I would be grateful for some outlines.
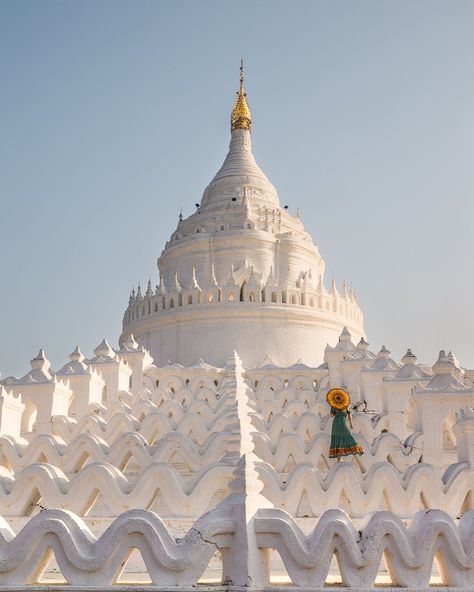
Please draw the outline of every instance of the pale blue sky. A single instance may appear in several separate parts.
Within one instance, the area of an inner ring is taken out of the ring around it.
[[[465,367],[474,367],[474,200],[474,1],[451,0],[286,2],[272,1],[44,1],[0,0],[0,145],[1,247],[0,368],[3,375],[24,373],[39,347],[44,347],[56,369],[78,343],[88,356],[104,336],[116,346],[131,285],[157,279],[156,258],[176,225],[180,206],[188,216],[225,156],[229,137],[229,114],[237,85],[240,56],[245,58],[248,99],[253,113],[253,154],[279,191],[282,202],[301,209],[303,221],[327,262],[327,286],[332,275],[353,285],[365,314],[367,334],[374,352],[384,343],[398,358],[410,346],[422,362],[433,363],[440,348],[452,349]]]

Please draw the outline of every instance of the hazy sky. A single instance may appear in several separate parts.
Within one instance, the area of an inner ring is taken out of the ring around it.
[[[131,285],[157,279],[156,259],[176,225],[181,205],[185,216],[191,213],[204,188],[224,160],[229,139],[229,115],[237,87],[240,56],[245,58],[247,94],[253,115],[253,146],[256,159],[279,191],[281,202],[302,210],[302,219],[327,262],[326,286],[334,273],[339,287],[344,279],[354,287],[365,315],[368,338],[375,352],[384,343],[398,359],[410,346],[422,362],[433,363],[440,349],[452,349],[464,366],[474,368],[474,34],[474,1],[238,1],[4,1],[0,2],[0,153],[1,247],[0,368],[2,375],[23,374],[41,346],[57,369],[78,343],[88,356],[104,336],[116,347]]]

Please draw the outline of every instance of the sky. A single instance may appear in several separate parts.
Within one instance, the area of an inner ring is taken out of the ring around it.
[[[226,155],[229,138],[229,116],[237,88],[240,57],[245,59],[247,96],[253,115],[253,151],[257,161],[279,191],[281,203],[301,210],[303,222],[326,261],[326,287],[333,274],[340,288],[344,280],[353,287],[365,316],[365,329],[373,352],[386,345],[397,360],[411,347],[421,363],[434,363],[440,349],[452,350],[463,366],[474,369],[474,34],[474,2],[460,0],[284,1],[162,1],[84,0],[80,2],[0,0],[0,192],[1,214],[0,370],[3,375],[23,375],[42,346],[56,369],[63,365],[77,343],[87,357],[105,336],[116,347],[131,286],[157,280],[156,260],[177,223],[180,207],[187,217]]]

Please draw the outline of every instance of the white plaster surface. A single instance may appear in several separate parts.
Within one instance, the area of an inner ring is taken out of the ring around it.
[[[0,590],[7,590],[217,590],[323,590],[332,585],[360,591],[395,585],[410,590],[427,590],[431,582],[457,590],[474,590],[474,370],[462,368],[452,353],[441,351],[432,367],[421,366],[411,351],[396,361],[385,346],[375,354],[364,337],[363,316],[352,290],[324,284],[325,263],[298,216],[281,207],[276,190],[254,160],[248,130],[233,131],[228,156],[206,190],[195,214],[179,222],[158,260],[160,283],[131,293],[117,350],[104,339],[87,358],[77,347],[56,372],[42,349],[31,361],[31,369],[23,378],[5,377],[0,383]],[[325,397],[331,387],[344,387],[352,395],[354,433],[365,455],[338,463],[328,456],[332,423]]]

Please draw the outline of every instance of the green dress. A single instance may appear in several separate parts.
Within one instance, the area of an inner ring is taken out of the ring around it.
[[[348,417],[351,412],[350,406],[342,410],[331,407],[331,413],[334,417],[332,427],[330,448],[329,453],[329,457],[332,458],[357,454],[362,455],[363,451],[362,447],[357,443],[352,434],[349,426]]]

